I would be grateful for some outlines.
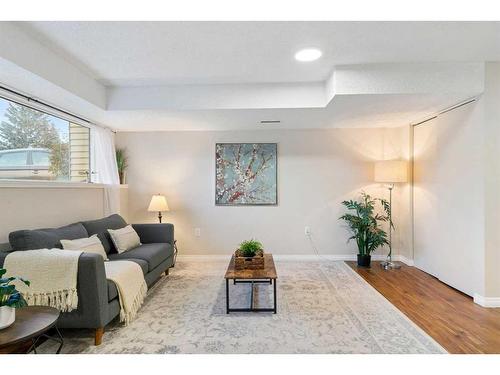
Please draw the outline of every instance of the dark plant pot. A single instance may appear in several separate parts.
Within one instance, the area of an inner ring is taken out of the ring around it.
[[[358,266],[363,267],[370,267],[371,259],[371,255],[362,255],[358,254],[357,257],[357,262]]]

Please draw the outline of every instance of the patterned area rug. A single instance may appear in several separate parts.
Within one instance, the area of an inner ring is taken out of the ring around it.
[[[222,262],[187,262],[179,261],[169,276],[161,278],[150,291],[137,319],[126,327],[116,322],[107,327],[101,346],[93,346],[92,332],[88,330],[64,330],[65,344],[63,352],[68,353],[343,353],[445,353],[444,349],[413,323],[361,278],[343,262],[277,262],[278,280],[278,313],[225,313],[225,283],[223,277],[227,264]],[[230,285],[232,307],[247,307],[250,302],[250,285],[243,284]],[[254,296],[256,306],[272,306],[272,286],[262,284],[257,287]],[[53,351],[48,341],[39,351],[46,352]]]

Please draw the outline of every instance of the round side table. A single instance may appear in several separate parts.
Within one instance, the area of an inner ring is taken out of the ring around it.
[[[37,353],[36,349],[39,339],[44,338],[55,341],[60,344],[56,353],[59,354],[63,346],[63,338],[56,325],[60,314],[59,310],[51,307],[41,306],[29,306],[20,309],[16,309],[16,321],[10,326],[0,331],[0,353],[15,353],[29,346],[30,347],[22,351],[28,353],[32,352]],[[50,336],[46,333],[52,328],[55,328],[56,336]]]

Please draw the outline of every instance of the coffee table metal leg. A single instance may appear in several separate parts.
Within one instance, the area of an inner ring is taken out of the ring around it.
[[[250,310],[253,310],[254,308],[254,283],[252,280],[251,285],[251,297],[250,306]]]
[[[275,315],[277,312],[277,290],[276,279],[270,279],[248,280],[241,280],[233,279],[233,284],[238,284],[242,283],[251,284],[251,293],[250,308],[230,308],[229,291],[229,279],[226,279],[226,313],[228,314],[231,312],[273,312]],[[268,283],[273,285],[273,294],[274,306],[265,308],[254,307],[254,289],[256,283]]]
[[[229,314],[229,279],[226,279],[226,314]]]
[[[277,312],[277,283],[277,279],[275,279],[273,280],[274,298],[274,314],[278,313]]]

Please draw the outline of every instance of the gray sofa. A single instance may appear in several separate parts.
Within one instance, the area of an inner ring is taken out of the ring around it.
[[[140,237],[141,246],[118,255],[107,229],[118,229],[128,225],[120,215],[112,215],[103,219],[81,222],[58,228],[31,230],[21,230],[10,233],[9,238],[9,244],[0,244],[0,267],[4,264],[5,258],[9,252],[45,248],[61,248],[60,240],[82,238],[97,234],[103,244],[110,261],[117,260],[129,260],[139,264],[143,272],[147,285],[151,286],[164,272],[168,275],[168,269],[174,265],[174,228],[172,224],[131,224]],[[114,283],[106,279],[103,259],[99,254],[84,253],[79,257],[77,284],[79,302],[76,310],[62,314],[57,325],[62,328],[86,328],[95,329],[95,344],[99,345],[102,341],[102,336],[106,325],[119,315],[120,308],[117,289]]]

